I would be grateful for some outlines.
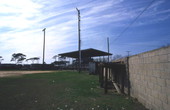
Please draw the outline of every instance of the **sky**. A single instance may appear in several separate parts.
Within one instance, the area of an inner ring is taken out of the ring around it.
[[[14,0],[0,0],[0,56],[2,56],[4,60],[2,63],[10,63],[11,57],[13,53],[21,53],[26,54],[27,58],[36,57],[40,57],[40,63],[42,62],[43,50],[43,29],[46,28],[46,41],[45,62],[50,63],[54,61],[53,56],[62,53],[78,50],[78,32],[77,13],[76,8],[80,9],[81,17],[81,49],[93,48],[98,50],[107,51],[107,37],[109,37],[110,43],[110,52],[114,55],[120,54],[125,56],[129,50],[131,55],[133,55],[148,51],[159,48],[165,45],[170,44],[170,0],[155,0],[151,6],[123,33],[122,32],[129,24],[133,22],[136,17],[153,1],[151,0]]]

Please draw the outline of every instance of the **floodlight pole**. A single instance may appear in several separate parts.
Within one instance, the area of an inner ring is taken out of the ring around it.
[[[109,37],[107,37],[107,41],[108,51],[108,63],[109,61],[109,54],[110,50],[109,45]]]
[[[76,9],[78,13],[78,43],[79,57],[79,74],[81,71],[81,39],[80,30],[81,32],[80,27],[80,11],[77,7]]]
[[[45,32],[46,28],[45,27],[42,31],[44,32],[44,36],[43,47],[43,62],[42,62],[44,66],[45,62],[44,63],[45,55]]]

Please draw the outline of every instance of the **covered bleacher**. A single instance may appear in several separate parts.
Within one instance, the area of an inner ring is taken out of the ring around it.
[[[99,61],[101,62],[106,61],[103,59],[106,59],[106,57],[113,55],[110,53],[95,49],[91,48],[83,50],[82,50],[81,51],[81,69],[84,70],[88,70],[89,68],[89,66],[90,62],[94,62],[92,63],[96,62],[94,58],[102,59]],[[65,58],[63,59],[71,58],[72,60],[72,64],[71,62],[69,66],[68,64],[65,68],[66,69],[77,69],[78,67],[79,51],[71,51],[73,52],[62,53],[57,55],[61,58]]]

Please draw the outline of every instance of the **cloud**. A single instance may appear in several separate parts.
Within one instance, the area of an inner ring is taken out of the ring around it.
[[[115,27],[124,27],[132,22],[143,10],[149,3],[150,2],[142,1],[128,4],[128,3],[125,5],[123,5],[125,1],[113,0],[109,1],[101,2],[91,2],[79,8],[82,9],[81,15],[82,19],[83,30],[85,30],[89,28],[93,28],[99,26],[108,24],[113,23]],[[155,11],[151,10],[147,10],[139,19],[143,19],[155,16],[156,15],[160,13],[166,13],[166,11],[164,10]],[[152,24],[161,20],[157,18],[153,21],[155,22],[151,22],[145,19],[142,25]],[[164,3],[164,1],[160,1],[158,2],[157,2],[151,6],[153,10],[153,8],[157,8]],[[141,22],[139,23],[135,23],[134,27],[135,26],[141,26]],[[165,19],[164,15],[161,19]],[[121,24],[119,23],[122,22]],[[141,20],[137,20],[139,21]]]
[[[56,48],[55,46],[62,48],[72,45],[68,43],[70,42],[65,41],[66,39],[70,37],[70,35],[65,35],[67,34],[63,31],[66,31],[72,28],[71,25],[75,22],[70,21],[64,22],[63,20],[60,24],[57,21],[56,16],[54,19],[40,23],[41,21],[54,15],[55,15],[55,13],[51,13],[47,16],[43,14],[41,9],[45,7],[44,5],[48,2],[43,2],[45,4],[40,4],[29,0],[21,1],[23,0],[15,0],[15,4],[9,0],[8,0],[1,2],[0,16],[1,16],[0,26],[4,29],[10,29],[12,30],[3,31],[3,34],[0,35],[1,43],[2,43],[0,49],[4,52],[0,53],[5,57],[5,62],[9,62],[10,58],[9,55],[6,58],[3,53],[7,54],[11,54],[12,56],[12,53],[21,52],[25,54],[29,57],[40,56],[42,59],[42,50],[43,38],[42,29],[47,26],[47,31],[46,46],[47,50],[46,50],[48,61],[49,59],[48,64],[49,62],[52,54],[54,55],[57,53],[53,53],[57,51],[50,51],[52,50],[56,50],[52,48]],[[62,13],[61,13],[57,15],[59,15],[64,14]],[[67,12],[63,12],[66,13],[69,11],[65,11]],[[53,6],[55,6],[54,3]],[[63,32],[64,34],[61,33]]]
[[[9,0],[2,0],[0,6],[1,6],[0,11],[1,20],[0,23],[0,27],[3,27],[4,26],[18,29],[25,28],[30,26],[35,23],[34,22],[28,19],[31,18],[37,15],[38,13],[39,15],[39,10],[41,7],[41,5],[37,4],[34,3],[29,0],[16,0],[15,3],[14,3]]]
[[[90,8],[85,14],[84,13],[82,17],[90,16],[94,16],[92,15],[94,14],[98,13],[97,14],[107,10],[111,8],[113,5],[114,4],[116,4],[112,1],[108,1],[103,3],[98,4],[94,4],[97,6],[92,5],[92,6],[88,8]],[[85,8],[85,7],[84,6],[84,8]],[[86,6],[86,8],[87,8],[87,7]],[[80,7],[80,9],[81,9],[81,8]]]
[[[114,36],[123,28],[133,20],[149,2],[145,1],[128,2],[125,0],[84,0],[86,1],[58,0],[15,0],[15,3],[10,0],[2,0],[0,6],[0,18],[1,16],[0,25],[1,32],[0,37],[0,42],[1,56],[5,57],[5,62],[9,62],[11,57],[12,53],[21,52],[27,55],[27,57],[42,57],[43,35],[42,29],[47,27],[46,34],[46,60],[49,64],[52,60],[52,56],[61,53],[77,49],[77,13],[75,8],[78,7],[81,12],[81,26],[82,48],[86,48],[93,47],[101,49],[105,49],[105,43],[103,43],[106,37],[110,36],[110,35]],[[169,19],[169,9],[160,9],[160,7],[166,3],[162,0],[157,2],[150,7],[134,26],[140,26],[153,24],[157,22]],[[158,16],[159,17],[151,21],[144,19],[150,18],[154,18]],[[103,30],[99,31],[101,27]],[[139,21],[142,19],[144,22]],[[96,43],[92,42],[96,40]]]

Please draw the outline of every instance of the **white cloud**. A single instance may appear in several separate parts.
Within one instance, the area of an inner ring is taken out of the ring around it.
[[[33,2],[30,0],[15,0],[15,2],[13,2],[10,0],[1,0],[1,2],[0,7],[1,5],[0,12],[1,19],[0,23],[0,27],[8,27],[17,29],[21,29],[30,27],[34,24],[35,24],[36,21],[29,20],[29,19],[38,15],[40,15],[40,11],[39,10],[42,6]]]
[[[127,24],[136,17],[143,7],[136,7],[136,5],[132,6],[124,5],[122,4],[126,1],[122,0],[90,1],[89,0],[85,1],[59,0],[15,0],[15,2],[10,0],[1,0],[0,7],[0,15],[1,19],[0,22],[0,26],[2,29],[7,29],[7,31],[2,31],[0,35],[0,48],[3,53],[0,53],[4,58],[6,63],[8,62],[12,53],[21,52],[27,55],[28,58],[37,56],[42,58],[43,34],[42,29],[47,27],[46,34],[46,59],[49,64],[52,60],[52,56],[57,54],[60,52],[66,52],[66,50],[77,49],[77,13],[75,8],[78,7],[81,11],[81,33],[83,41],[83,48],[94,47],[98,48],[102,48],[104,44],[100,45],[104,40],[103,35],[107,36],[107,35],[111,33],[102,34],[106,32],[105,30],[99,32],[94,29],[96,28],[105,25],[116,28],[116,27],[121,28],[125,26],[124,24]],[[169,10],[159,10],[159,6],[165,2],[160,2],[151,6],[159,11],[151,10],[150,14],[146,14],[142,17],[150,17],[152,14],[157,15],[165,14],[169,13]],[[150,23],[154,23],[160,20],[168,19],[170,16],[160,16],[162,17]],[[145,25],[150,21],[146,21],[141,25]],[[97,37],[96,44],[92,43]],[[135,7],[135,10],[130,8],[128,7]],[[116,35],[113,31],[111,35]],[[93,41],[89,40],[93,38]],[[104,28],[107,29],[107,27]]]

